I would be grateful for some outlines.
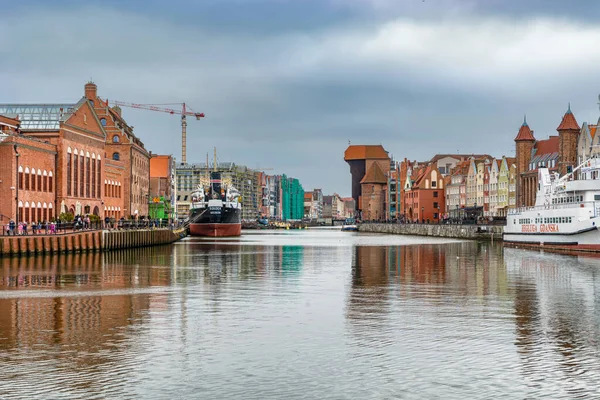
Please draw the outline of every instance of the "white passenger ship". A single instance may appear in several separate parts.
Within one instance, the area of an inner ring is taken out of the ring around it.
[[[600,251],[600,234],[598,227],[600,220],[600,158],[592,158],[587,160],[565,176],[561,177],[556,173],[552,173],[546,168],[539,168],[538,177],[538,189],[535,206],[509,210],[503,239],[506,244],[538,245],[564,249],[595,251]]]

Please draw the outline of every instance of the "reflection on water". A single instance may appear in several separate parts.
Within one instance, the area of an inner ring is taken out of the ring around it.
[[[0,259],[0,398],[22,399],[87,398],[436,398],[596,398],[600,375],[599,259],[537,253],[473,242],[454,242],[371,235],[362,236],[325,230],[300,233],[247,235],[238,240],[189,240],[170,246],[111,253]],[[385,245],[376,245],[378,236]]]

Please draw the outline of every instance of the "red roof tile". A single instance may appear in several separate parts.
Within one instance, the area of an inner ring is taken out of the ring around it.
[[[569,104],[569,107],[556,131],[567,130],[580,130],[580,128],[573,114],[572,113]]]
[[[382,183],[387,184],[387,179],[384,173],[375,161],[369,169],[363,178],[359,183]]]
[[[374,159],[389,159],[388,153],[384,150],[383,146],[379,145],[350,145],[346,150],[344,156],[344,160],[348,161],[351,160]]]
[[[518,132],[517,137],[513,140],[518,141],[535,141],[535,137],[533,136],[533,132],[529,127],[526,121],[524,121]]]
[[[595,136],[596,131],[597,129],[597,125],[588,125],[590,132],[590,133],[592,140]]]
[[[536,156],[544,154],[559,153],[559,136],[550,136],[548,139],[544,140],[537,141],[534,146],[536,150],[535,154]]]

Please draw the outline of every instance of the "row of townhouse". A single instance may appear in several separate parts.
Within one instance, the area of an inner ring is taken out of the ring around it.
[[[440,154],[425,162],[404,160],[394,165],[392,170],[387,174],[388,179],[386,220],[403,220],[409,222],[439,222],[464,209],[474,210],[486,217],[504,217],[508,208],[516,205],[516,184],[517,174],[515,158],[507,157],[496,159],[488,155]]]
[[[516,182],[517,178],[516,159],[512,157],[504,157],[496,159],[488,156],[482,157],[472,157],[459,163],[451,172],[450,179],[446,191],[446,207],[448,211],[470,208],[480,209],[483,216],[488,217],[501,217],[506,216],[507,208],[516,206]]]

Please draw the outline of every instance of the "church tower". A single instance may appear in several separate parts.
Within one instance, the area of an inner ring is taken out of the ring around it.
[[[560,176],[565,175],[568,171],[568,167],[575,168],[577,161],[577,144],[580,131],[580,128],[574,116],[571,111],[570,103],[568,109],[563,117],[561,122],[557,129],[559,136],[559,159],[558,163]]]
[[[527,202],[523,182],[522,174],[529,170],[529,164],[531,160],[531,154],[536,140],[531,129],[529,127],[526,121],[526,116],[521,126],[515,139],[516,149],[516,165],[517,169],[516,184],[516,206],[519,207],[525,206]]]

